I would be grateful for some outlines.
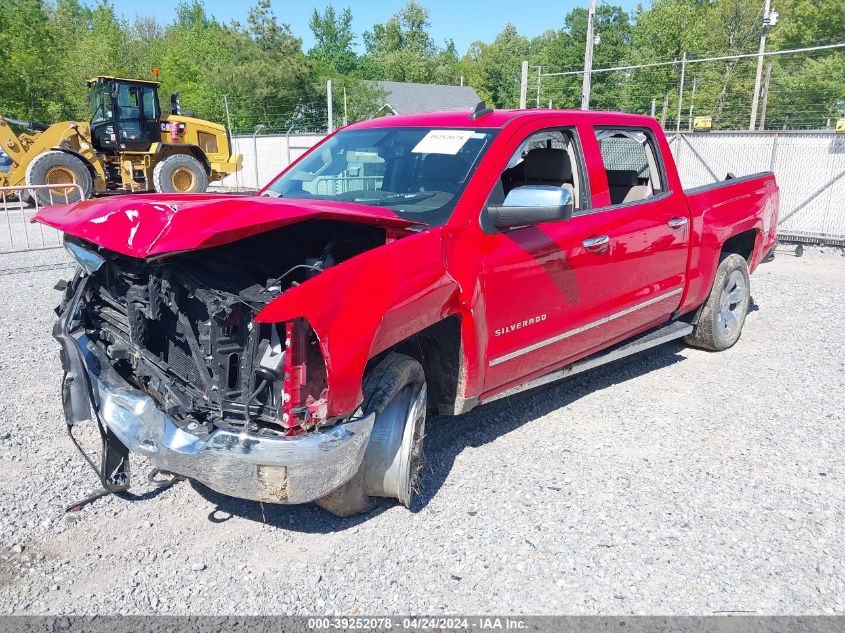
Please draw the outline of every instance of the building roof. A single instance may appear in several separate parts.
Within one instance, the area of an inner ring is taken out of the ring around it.
[[[388,81],[374,81],[376,86],[387,93],[384,102],[386,109],[390,109],[396,114],[408,114],[424,112],[470,110],[481,100],[473,88],[466,86],[459,86],[432,84],[409,83]]]

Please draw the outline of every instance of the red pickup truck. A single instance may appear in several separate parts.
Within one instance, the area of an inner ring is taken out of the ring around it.
[[[63,396],[69,428],[86,421],[98,424],[104,441],[99,474],[106,489],[116,492],[129,486],[128,452],[145,454],[157,469],[196,480],[224,494],[271,503],[315,502],[341,516],[366,510],[385,497],[412,506],[422,462],[426,411],[457,415],[491,400],[552,381],[679,337],[706,350],[723,350],[737,342],[749,304],[749,274],[775,247],[779,195],[773,174],[762,173],[683,191],[664,133],[653,118],[615,113],[547,110],[493,111],[480,106],[473,111],[389,117],[357,123],[330,135],[253,197],[217,195],[143,195],[94,200],[42,210],[35,220],[64,231],[66,247],[80,267],[67,285],[54,333],[62,346]]]

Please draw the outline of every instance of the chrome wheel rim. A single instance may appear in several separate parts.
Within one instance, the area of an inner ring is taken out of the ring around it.
[[[424,384],[408,385],[388,403],[376,419],[365,454],[363,466],[364,488],[368,496],[396,498],[406,507],[410,507],[419,488],[420,471],[423,463],[422,446],[425,433],[426,399],[426,389]]]
[[[400,450],[400,472],[397,498],[405,507],[410,507],[414,496],[419,492],[419,483],[422,466],[422,446],[425,433],[426,401],[426,388],[424,384],[419,387],[415,394],[412,390],[411,403],[406,415],[402,446]]]
[[[724,339],[731,339],[737,336],[741,327],[747,307],[748,290],[745,278],[741,271],[735,269],[728,277],[721,291],[717,316],[719,329]]]

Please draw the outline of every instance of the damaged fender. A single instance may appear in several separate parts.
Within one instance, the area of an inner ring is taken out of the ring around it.
[[[257,316],[256,321],[266,323],[282,322],[301,317],[307,319],[319,337],[326,363],[330,393],[329,417],[353,412],[362,401],[361,384],[367,361],[373,356],[431,325],[459,312],[459,285],[445,270],[441,246],[441,229],[433,229],[403,238],[357,256],[320,274],[306,283],[292,288],[269,303]]]

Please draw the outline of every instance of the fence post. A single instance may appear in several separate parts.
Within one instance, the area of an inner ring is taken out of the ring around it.
[[[259,179],[258,162],[257,139],[257,133],[266,126],[264,124],[260,124],[255,127],[252,137],[253,139],[254,165],[254,172],[255,176],[256,190],[260,189]]]
[[[240,153],[237,139],[234,135],[232,128],[228,99],[227,95],[224,95],[224,102],[227,124],[227,130],[229,139],[233,146],[229,148],[230,154],[235,153]],[[240,181],[239,170],[234,172],[235,180],[235,186],[236,190],[240,190]]]
[[[527,60],[522,61],[520,89],[519,106],[520,109],[526,109],[527,105],[527,94],[528,74],[529,64]]]
[[[774,172],[774,167],[777,155],[777,149],[779,134],[775,133],[773,137],[772,148],[770,157],[769,170],[770,172]]]
[[[678,111],[676,123],[676,132],[680,132],[680,124],[682,113],[685,78],[685,73],[687,53],[683,52],[681,64],[681,73],[679,91],[679,96]]]
[[[771,62],[767,64],[763,90],[763,96],[760,117],[759,130],[764,132],[765,126],[766,116],[772,69],[772,64]]]
[[[693,132],[693,121],[694,101],[696,93],[697,81],[697,77],[693,77],[693,82],[690,107],[689,110],[688,127],[688,131]]]
[[[327,133],[330,134],[334,131],[333,112],[333,101],[332,80],[327,80]]]

